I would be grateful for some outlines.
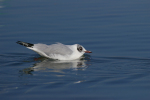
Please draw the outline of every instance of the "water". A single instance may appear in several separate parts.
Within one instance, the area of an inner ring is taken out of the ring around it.
[[[28,100],[38,99],[36,100],[44,99],[61,100],[59,99],[68,100],[88,100],[94,99],[101,100],[150,100],[150,87],[150,58],[149,54],[150,46],[149,47],[150,39],[150,23],[149,16],[150,4],[149,0],[137,0],[123,1],[117,0],[113,1],[109,0],[82,0],[78,1],[62,0],[24,0],[26,1],[18,0],[1,0],[0,3],[0,81],[0,96],[2,100],[10,99],[15,100],[23,100],[30,99]],[[57,61],[41,57],[34,52],[26,48],[15,43],[15,42],[19,40],[32,43],[44,43],[49,44],[59,42],[66,44],[73,44],[77,43],[83,45],[88,50],[92,51],[93,53],[84,55],[84,59],[71,61]]]

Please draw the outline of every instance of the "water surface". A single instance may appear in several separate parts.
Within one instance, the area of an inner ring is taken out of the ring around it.
[[[113,1],[109,0],[93,0],[95,1],[87,0],[74,1],[66,0],[35,0],[29,0],[25,1],[19,0],[4,0],[0,2],[0,55],[0,96],[2,100],[9,99],[15,100],[17,99],[21,100],[31,99],[29,100],[37,99],[68,100],[72,99],[77,100],[89,100],[93,99],[102,100],[149,100],[150,86],[150,58],[149,54],[150,48],[149,44],[150,42],[150,19],[149,21],[150,16],[149,9],[150,2],[147,0],[137,0],[123,1],[117,0]],[[71,61],[58,61],[41,57],[34,52],[15,43],[19,40],[32,43],[40,43],[51,44],[56,42],[60,42],[68,45],[77,43],[83,45],[88,50],[92,51],[92,54],[85,54],[83,59]]]

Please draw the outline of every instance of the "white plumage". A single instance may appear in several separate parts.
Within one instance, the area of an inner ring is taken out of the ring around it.
[[[61,43],[51,44],[53,45],[40,44],[42,43],[34,44],[24,42],[18,41],[17,43],[27,47],[27,48],[32,50],[36,52],[40,55],[48,58],[62,60],[72,60],[80,58],[84,53],[92,53],[91,51],[87,51],[84,47],[78,44],[70,45],[65,45]]]

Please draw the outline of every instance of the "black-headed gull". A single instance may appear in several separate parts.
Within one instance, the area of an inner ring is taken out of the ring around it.
[[[40,44],[42,43],[34,44],[28,43],[20,41],[17,41],[19,42],[15,42],[22,45],[36,52],[40,55],[48,58],[62,60],[72,60],[80,58],[84,53],[92,53],[91,51],[87,51],[84,47],[78,44],[70,45],[65,45],[61,43],[51,44],[53,45]]]

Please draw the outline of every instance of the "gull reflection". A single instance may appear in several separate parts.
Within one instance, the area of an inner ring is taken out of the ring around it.
[[[40,58],[40,62],[33,64],[33,67],[23,69],[21,72],[23,72],[25,74],[32,74],[33,71],[38,71],[51,72],[55,72],[64,73],[65,68],[66,69],[79,70],[85,70],[87,67],[87,63],[86,65],[87,60],[81,59],[74,60],[68,61],[66,61],[52,60],[44,58]]]
[[[80,60],[66,61],[61,61],[57,60],[53,61],[48,59],[46,59],[41,62],[35,64],[33,68],[34,71],[47,71],[49,69],[53,69],[53,72],[62,71],[60,70],[69,69],[71,68],[75,70],[79,70],[80,68],[84,70],[84,69],[86,66],[85,62],[87,61],[85,60]]]

